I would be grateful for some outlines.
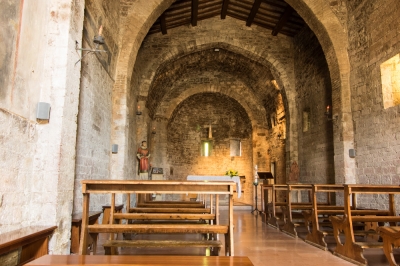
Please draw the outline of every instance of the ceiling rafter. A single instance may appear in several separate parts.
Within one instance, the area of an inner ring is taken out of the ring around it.
[[[200,0],[192,0],[191,19],[191,25],[193,26],[197,26],[198,15],[199,1]]]
[[[228,16],[245,22],[246,26],[256,25],[268,30],[272,30],[273,35],[282,34],[289,36],[294,36],[306,25],[300,16],[283,0],[177,0],[158,18],[150,29],[148,34],[152,34],[160,32],[167,35],[167,30],[175,27],[192,25],[196,27],[199,21],[208,19],[220,15],[221,19],[225,19]]]
[[[274,36],[276,36],[286,23],[288,19],[291,15],[293,11],[294,11],[290,5],[287,5],[287,6],[284,11],[284,12],[281,16],[279,20],[271,34]]]
[[[250,27],[258,11],[261,4],[261,0],[255,0],[251,10],[248,18],[246,22],[246,26]]]
[[[221,19],[225,19],[226,17],[229,4],[230,1],[228,0],[223,0],[223,3],[221,13]]]
[[[160,25],[161,31],[163,35],[167,34],[167,29],[166,22],[165,13],[162,13],[161,17],[160,18]]]

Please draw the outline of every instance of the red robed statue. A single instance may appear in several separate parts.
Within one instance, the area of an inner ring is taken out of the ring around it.
[[[139,160],[139,173],[148,173],[149,169],[149,159],[150,155],[148,150],[147,147],[147,142],[143,140],[141,145],[138,149],[137,156]]]

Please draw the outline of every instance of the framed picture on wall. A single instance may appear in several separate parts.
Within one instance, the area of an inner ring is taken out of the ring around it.
[[[153,167],[152,170],[152,172],[150,173],[155,174],[163,174],[163,168],[159,168]]]

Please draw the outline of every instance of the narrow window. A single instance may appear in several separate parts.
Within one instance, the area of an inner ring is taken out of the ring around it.
[[[239,139],[231,139],[230,142],[230,156],[241,156],[241,140]]]
[[[303,132],[305,132],[309,131],[310,125],[310,116],[309,111],[303,111]]]

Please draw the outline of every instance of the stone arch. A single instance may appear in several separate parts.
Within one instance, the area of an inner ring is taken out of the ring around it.
[[[354,163],[345,158],[344,154],[348,147],[352,147],[354,136],[350,100],[350,90],[349,77],[350,67],[348,55],[346,49],[348,41],[345,32],[338,19],[325,0],[287,0],[288,3],[299,13],[314,32],[319,40],[325,53],[330,71],[332,76],[331,80],[334,85],[340,100],[340,108],[334,107],[334,111],[340,111],[342,120],[341,131],[339,135],[343,135],[343,142],[338,142],[335,146],[336,154],[340,154],[338,159],[335,163],[337,168],[344,168],[344,181],[337,178],[336,182],[354,182],[355,178]],[[135,2],[128,8],[127,16],[123,19],[126,28],[122,35],[120,43],[122,48],[117,65],[117,73],[115,89],[120,94],[126,93],[130,77],[132,72],[128,70],[133,66],[140,44],[151,25],[161,13],[171,5],[173,0],[149,0],[145,1]],[[126,101],[123,105],[113,109],[115,114],[114,121],[114,126],[118,126],[121,119],[117,116],[122,109],[126,109]],[[294,95],[289,93],[289,87],[283,86],[286,90],[285,97],[288,101],[294,100]],[[292,118],[290,124],[294,125],[293,121],[296,117],[294,107],[291,107],[288,111]],[[297,154],[292,153],[291,156],[297,157]],[[134,10],[140,10],[140,13],[135,13]],[[136,27],[132,27],[128,25],[136,25]],[[295,129],[291,127],[291,133]],[[297,153],[296,149],[291,151]],[[113,134],[114,139],[116,134]]]
[[[337,99],[333,104],[333,113],[339,113],[339,129],[334,133],[335,137],[334,143],[335,149],[335,169],[343,169],[343,171],[335,171],[335,183],[355,183],[355,161],[346,156],[347,150],[354,147],[354,134],[351,104],[350,73],[350,64],[347,50],[348,44],[348,39],[346,30],[332,10],[328,1],[318,0],[286,0],[304,20],[317,37],[325,54],[325,55],[331,75],[332,87],[332,99]]]
[[[213,48],[221,48],[244,56],[269,68],[276,81],[281,91],[285,104],[286,121],[287,125],[286,140],[286,145],[287,153],[290,154],[290,158],[287,158],[288,161],[297,160],[298,152],[297,121],[296,96],[297,94],[294,88],[293,79],[290,72],[288,74],[287,66],[271,53],[265,50],[261,50],[251,45],[242,45],[223,35],[217,38],[213,37],[201,38],[199,43],[190,42],[186,43],[182,42],[172,50],[160,56],[155,64],[148,68],[151,73],[146,75],[153,81],[155,77],[165,65],[167,65],[181,57],[185,56],[187,54]],[[139,93],[143,97],[147,97],[152,82],[147,83],[145,82]]]
[[[196,94],[208,92],[216,93],[220,93],[236,100],[245,110],[249,117],[249,118],[252,123],[253,129],[256,125],[256,120],[260,125],[263,123],[262,118],[260,114],[256,114],[254,110],[241,98],[235,97],[235,95],[230,94],[225,91],[215,88],[211,86],[206,86],[202,85],[204,86],[200,86],[184,91],[182,94],[175,98],[175,100],[170,102],[166,104],[166,112],[162,113],[160,112],[161,106],[155,116],[158,117],[165,117],[166,119],[170,119],[173,113],[177,106],[191,96]]]

